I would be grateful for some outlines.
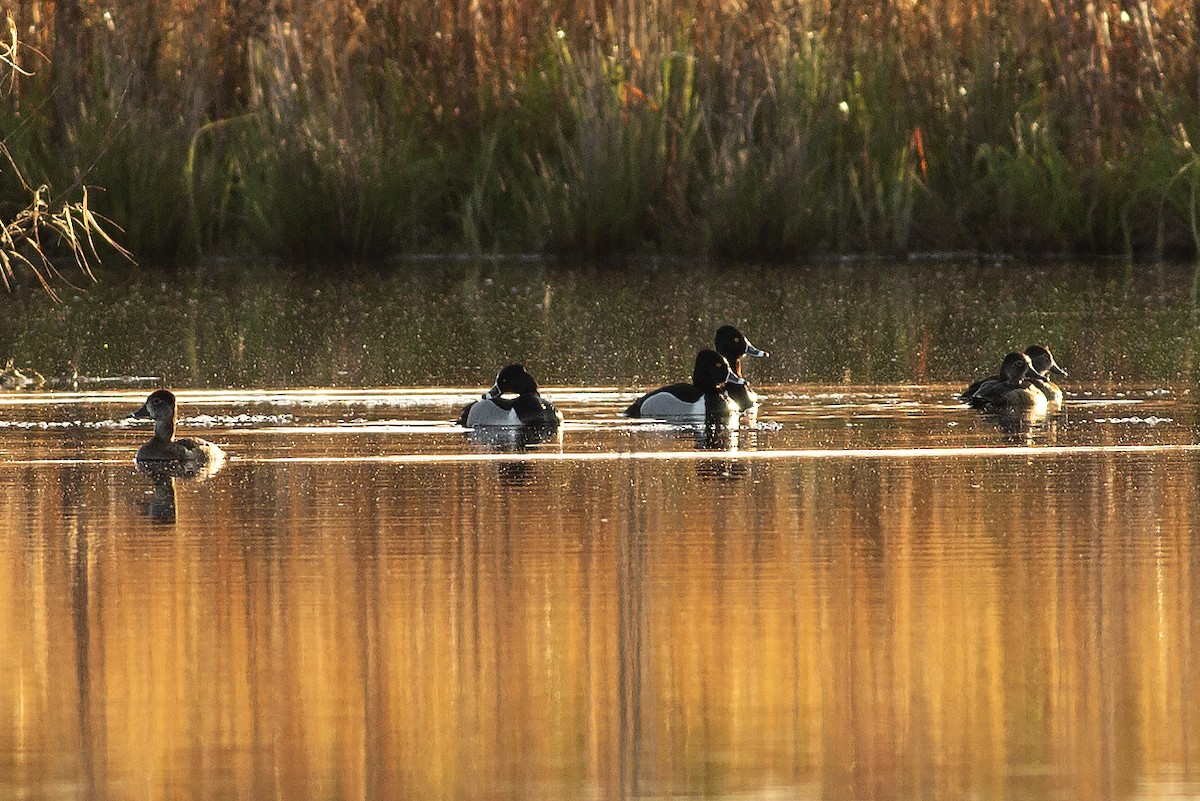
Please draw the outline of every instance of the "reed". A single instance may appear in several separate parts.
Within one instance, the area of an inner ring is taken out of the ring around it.
[[[687,183],[697,159],[693,151],[700,123],[695,94],[693,55],[676,51],[665,52],[652,70],[642,70],[641,81],[612,51],[605,53],[597,42],[576,54],[565,41],[565,32],[558,31],[554,62],[546,70],[555,84],[548,89],[563,98],[559,113],[544,116],[551,137],[515,156],[510,179],[531,229],[531,245],[538,249],[589,254],[627,251],[661,242],[688,211]]]
[[[6,103],[41,121],[31,127],[47,134],[29,149],[44,171],[68,163],[108,190],[102,202],[136,253],[158,262],[237,252],[294,261],[372,260],[398,252],[453,250],[599,254],[643,252],[791,259],[822,253],[970,250],[1045,253],[1195,254],[1200,240],[1196,198],[1200,58],[1193,4],[1010,0],[865,3],[861,0],[621,3],[565,1],[550,15],[527,0],[352,3],[299,0],[273,7],[237,4],[214,16],[180,0],[24,1],[17,6],[18,27],[62,69],[15,77]],[[84,21],[83,36],[54,36],[75,14]],[[68,87],[77,103],[58,102]]]
[[[328,70],[331,54],[321,66],[312,61],[322,55],[308,52],[295,28],[275,22],[268,32],[269,40],[254,48],[249,112],[243,122],[230,127],[235,169],[230,174],[241,203],[239,222],[249,242],[267,246],[270,252],[290,261],[372,260],[428,242],[436,225],[436,214],[444,208],[445,179],[436,142],[408,117],[404,83],[394,67],[383,64],[370,95],[359,85],[349,83],[339,70],[322,81],[311,78]]]
[[[23,118],[19,105],[10,102],[2,111],[4,137],[0,139],[0,232],[0,283],[9,291],[22,276],[31,276],[51,298],[58,299],[57,286],[71,282],[61,265],[68,261],[85,279],[94,280],[93,263],[101,260],[101,248],[127,258],[130,254],[110,236],[111,222],[95,210],[87,185],[78,180],[59,182],[68,186],[61,195],[55,194],[50,183],[41,177],[33,179],[25,166],[37,151],[36,122]],[[7,18],[7,36],[0,44],[0,78],[11,98],[15,93],[19,80],[34,75],[23,66],[24,54],[11,13]]]

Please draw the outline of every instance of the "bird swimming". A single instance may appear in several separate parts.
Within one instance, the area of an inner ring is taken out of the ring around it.
[[[514,363],[501,368],[492,387],[479,399],[465,406],[457,422],[461,426],[470,428],[481,427],[526,427],[557,428],[562,422],[562,416],[552,403],[541,395],[539,385],[522,363]]]
[[[175,438],[177,404],[175,395],[164,388],[152,393],[141,407],[132,413],[133,417],[154,420],[154,433],[151,439],[139,448],[135,457],[138,462],[182,462],[200,465],[221,461],[226,456],[219,446],[199,438]]]
[[[706,349],[698,352],[694,364],[691,383],[678,383],[662,387],[642,396],[625,410],[624,415],[630,417],[647,417],[667,420],[686,419],[701,419],[727,421],[737,415],[738,407],[725,391],[727,384],[741,384],[745,382],[732,371],[725,357],[713,350]]]
[[[717,330],[715,338],[716,351],[726,359],[733,373],[744,379],[741,367],[742,356],[748,356],[760,358],[769,356],[769,353],[756,347],[733,325],[724,325]],[[750,389],[747,381],[740,384],[732,383],[726,385],[726,394],[737,404],[739,411],[746,411],[759,404],[759,396]]]
[[[1002,363],[998,376],[983,380],[972,386],[975,390],[965,399],[974,407],[995,411],[1004,410],[1019,410],[1043,414],[1047,411],[1047,397],[1042,388],[1043,382],[1033,368],[1031,360],[1026,354],[1014,351],[1006,355]]]

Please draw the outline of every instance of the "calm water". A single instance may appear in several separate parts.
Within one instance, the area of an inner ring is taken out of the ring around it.
[[[616,284],[531,321],[508,305],[562,297],[573,278],[529,268],[513,280],[550,289],[511,292],[500,276],[403,279],[365,278],[380,308],[361,297],[337,325],[297,287],[287,308],[312,360],[243,319],[257,296],[245,285],[200,290],[211,302],[179,321],[154,304],[147,313],[175,333],[175,348],[130,333],[135,316],[92,296],[0,326],[15,353],[68,353],[85,375],[80,391],[0,394],[0,798],[624,799],[629,798],[965,799],[1193,798],[1200,795],[1200,621],[1200,426],[1190,274],[1118,275],[1050,271],[1054,286],[1023,311],[998,291],[1012,276],[972,268],[960,297],[994,296],[977,341],[963,344],[971,318],[933,288],[954,270],[933,266],[872,281],[839,267],[789,282],[768,270],[755,285],[795,304],[783,307],[739,284],[764,311],[742,316],[707,280],[682,291],[679,341],[666,346],[656,278],[639,277],[644,315]],[[477,281],[479,317],[512,336],[482,348],[491,366],[540,338],[561,344],[563,366],[539,351],[547,391],[568,418],[561,441],[524,449],[472,439],[449,422],[492,378],[471,356],[467,331],[428,346],[435,307],[462,281]],[[751,339],[774,354],[746,368],[766,398],[755,424],[713,434],[620,419],[635,389],[678,377],[680,355],[718,322],[745,320]],[[1045,421],[1003,420],[974,413],[952,397],[965,380],[1032,338],[1049,340],[1072,374],[1066,411]],[[172,479],[139,474],[131,459],[148,430],[127,417],[157,382],[126,377],[156,375],[180,388],[182,432],[221,442],[232,458],[210,476]],[[395,347],[391,361],[365,358],[322,383],[341,353],[363,353],[379,336]],[[237,330],[264,375],[237,366]],[[816,311],[840,294],[848,308],[820,326]],[[628,321],[601,323],[606,294]],[[345,388],[288,388],[309,381]]]

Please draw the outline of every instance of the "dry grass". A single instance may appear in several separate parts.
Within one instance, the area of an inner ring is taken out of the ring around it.
[[[101,260],[98,243],[125,257],[130,256],[106,231],[113,224],[93,210],[86,185],[78,185],[68,190],[67,195],[77,194],[78,200],[60,201],[53,197],[50,186],[42,184],[35,187],[29,183],[5,142],[0,139],[0,159],[7,167],[0,167],[0,173],[6,173],[19,184],[23,206],[0,219],[0,281],[8,291],[21,273],[31,275],[48,295],[57,300],[56,284],[69,283],[68,277],[60,270],[56,258],[64,253],[83,276],[94,281],[92,264]],[[20,45],[15,22],[10,13],[7,19],[7,37],[0,45],[0,70],[6,74],[10,93],[15,92],[16,80],[34,75],[20,65]]]
[[[87,187],[79,187],[80,200],[63,202],[54,199],[48,186],[31,187],[22,180],[30,198],[26,206],[0,222],[0,280],[8,291],[21,272],[30,274],[49,296],[58,301],[55,285],[69,282],[69,277],[59,269],[55,256],[60,253],[66,253],[79,273],[94,281],[92,264],[101,260],[98,242],[125,258],[133,257],[110,236],[106,229],[113,224],[92,210]],[[5,147],[0,143],[0,157],[7,161],[11,172],[19,176],[19,170]]]
[[[10,101],[43,123],[51,147],[28,151],[36,162],[94,163],[119,203],[111,216],[132,234],[138,252],[166,257],[226,250],[371,258],[398,249],[522,249],[591,252],[649,250],[788,258],[818,252],[942,249],[1152,253],[1195,252],[1197,160],[1190,146],[1200,133],[1200,60],[1195,3],[1178,1],[904,0],[562,1],[550,10],[529,0],[297,0],[212,6],[192,0],[115,0],[109,3],[23,1],[14,9],[22,35],[63,70],[14,76]],[[86,35],[55,36],[55,23],[78,11]],[[171,180],[116,186],[124,175],[159,175],[177,164]],[[79,104],[51,103],[56,86],[78,87]],[[113,147],[114,118],[138,133]],[[147,215],[164,215],[179,224],[147,226]]]

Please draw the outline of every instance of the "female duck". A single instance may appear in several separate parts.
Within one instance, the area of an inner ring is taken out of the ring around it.
[[[1064,377],[1069,374],[1057,364],[1048,346],[1037,344],[1027,346],[1024,352],[1030,359],[1033,369],[1040,381],[1038,388],[1046,395],[1048,403],[1052,407],[1062,406],[1063,398],[1063,392],[1051,379],[1051,375]]]
[[[498,372],[494,385],[480,399],[467,405],[459,416],[458,425],[465,427],[533,427],[556,429],[562,422],[562,416],[551,402],[541,396],[537,382],[521,363],[506,365]]]
[[[984,379],[968,399],[972,406],[991,410],[1007,410],[1027,412],[1034,414],[1044,414],[1047,409],[1047,398],[1041,388],[1042,381],[1033,370],[1030,358],[1022,352],[1011,352],[1004,357],[998,378]]]
[[[141,407],[132,414],[136,418],[151,418],[154,422],[154,436],[136,452],[136,460],[140,462],[180,462],[196,464],[211,464],[224,460],[225,454],[217,445],[198,438],[175,438],[177,400],[170,391],[164,389],[153,392]]]
[[[728,383],[738,385],[745,382],[731,370],[725,358],[714,350],[702,350],[696,355],[691,384],[679,383],[660,388],[641,397],[625,410],[624,415],[630,417],[648,417],[662,419],[704,419],[724,422],[736,414],[738,409],[725,390]]]
[[[717,330],[715,339],[716,351],[726,359],[733,373],[742,378],[741,360],[742,356],[767,357],[768,353],[752,345],[748,339],[734,326],[724,325]],[[739,411],[745,411],[759,404],[758,396],[749,387],[748,383],[744,381],[740,384],[733,383],[726,386],[726,394],[737,404]]]
[[[1047,345],[1029,345],[1023,353],[1029,357],[1033,367],[1033,371],[1042,382],[1038,386],[1052,404],[1057,403],[1061,404],[1062,398],[1062,391],[1049,380],[1049,373],[1065,377],[1068,373],[1057,365]],[[963,400],[970,401],[980,388],[987,383],[1003,381],[1003,377],[999,374],[975,381],[962,392],[959,397]]]

